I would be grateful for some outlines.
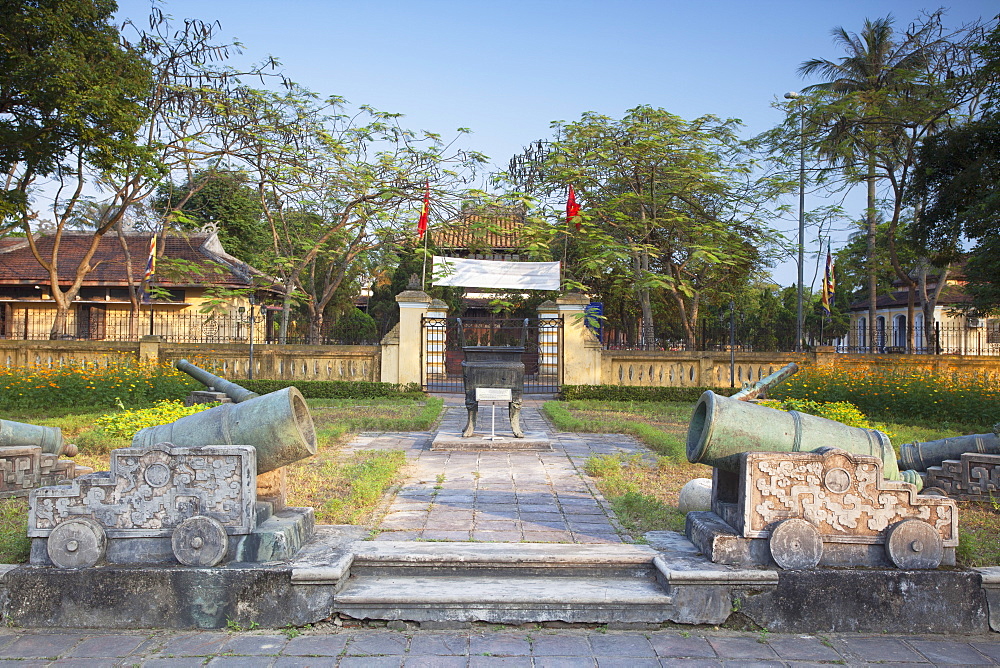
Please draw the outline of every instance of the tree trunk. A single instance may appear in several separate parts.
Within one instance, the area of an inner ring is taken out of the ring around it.
[[[650,292],[648,287],[641,287],[636,291],[640,306],[642,319],[641,328],[641,337],[644,347],[648,347],[652,345],[654,337],[654,330],[650,296]],[[641,251],[635,255],[636,272],[641,281],[649,271],[649,260],[648,253]]]
[[[287,337],[290,314],[291,300],[291,295],[293,287],[289,282],[284,287],[284,292],[282,306],[281,322],[280,324],[278,342],[283,345],[287,343]]]
[[[869,158],[867,180],[867,263],[869,296],[868,321],[869,337],[869,352],[877,352],[878,343],[876,339],[877,333],[876,323],[877,299],[877,277],[876,244],[877,221],[876,214],[876,181],[874,155]]]

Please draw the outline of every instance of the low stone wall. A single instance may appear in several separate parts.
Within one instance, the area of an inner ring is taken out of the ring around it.
[[[1000,357],[944,355],[887,355],[845,354],[826,351],[803,353],[736,353],[733,367],[729,352],[623,351],[603,350],[601,362],[601,382],[608,385],[682,387],[686,386],[703,387],[740,387],[746,382],[755,382],[793,361],[801,366],[826,366],[844,369],[909,369],[945,374],[953,373],[964,374],[983,373],[1000,380]]]
[[[55,368],[73,363],[100,366],[105,366],[123,357],[168,362],[185,358],[195,364],[210,366],[221,376],[233,379],[248,378],[250,366],[249,347],[243,344],[164,344],[147,338],[139,343],[77,341],[0,341],[0,367],[42,367]],[[279,380],[311,380],[378,381],[380,376],[379,346],[338,346],[260,345],[254,347],[253,378]]]
[[[345,346],[266,345],[254,347],[253,374],[254,379],[295,380],[362,381],[378,381],[380,377],[380,350],[378,346]],[[197,365],[212,364],[217,374],[230,379],[248,378],[250,367],[248,346],[239,344],[160,344],[159,349],[159,359],[171,362],[178,359],[187,359]]]
[[[809,363],[809,355],[792,353],[738,353],[732,368],[729,352],[620,351],[605,350],[602,354],[601,378],[604,384],[615,385],[661,387],[729,387],[732,383],[738,388],[745,382],[754,382],[773,373],[790,362]]]

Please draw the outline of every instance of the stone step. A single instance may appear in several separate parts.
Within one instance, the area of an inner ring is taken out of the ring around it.
[[[667,621],[673,610],[673,601],[655,581],[628,577],[525,577],[516,575],[478,576],[449,575],[445,576],[355,576],[351,577],[341,591],[335,595],[334,607],[343,614],[358,619],[467,622],[476,621],[510,624],[550,621],[581,623],[639,622],[656,623]]]
[[[353,545],[354,559],[351,572],[355,574],[385,575],[460,574],[466,575],[496,573],[553,577],[591,576],[622,577],[651,577],[654,572],[653,559],[658,553],[647,546],[633,545],[593,545],[538,543],[480,543],[458,542],[370,541]]]

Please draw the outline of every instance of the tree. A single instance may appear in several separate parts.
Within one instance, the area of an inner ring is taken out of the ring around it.
[[[187,230],[213,225],[217,227],[220,240],[227,252],[254,267],[264,263],[270,247],[270,230],[265,222],[258,192],[247,173],[219,168],[209,168],[195,173],[191,179],[175,184],[168,182],[160,187],[155,205],[161,216],[171,213],[170,203],[184,201],[172,210],[181,228]]]
[[[234,141],[233,156],[254,182],[268,231],[271,262],[258,268],[278,278],[284,300],[280,339],[285,340],[292,303],[298,299],[309,314],[309,340],[318,340],[328,309],[337,295],[349,296],[345,288],[362,271],[364,256],[385,245],[393,245],[414,232],[413,223],[426,188],[430,188],[435,211],[439,213],[468,196],[464,185],[486,157],[474,152],[453,151],[435,133],[406,131],[398,123],[399,115],[380,112],[365,106],[353,114],[339,96],[320,101],[309,91],[291,83],[281,92],[245,88],[225,105],[226,135]]]
[[[148,66],[135,49],[121,42],[118,32],[111,23],[117,4],[108,0],[43,0],[29,3],[18,0],[1,0],[0,7],[4,20],[0,36],[0,167],[7,178],[5,187],[0,193],[0,219],[5,227],[22,227],[25,220],[30,220],[29,201],[31,186],[40,178],[59,173],[63,168],[83,160],[103,169],[113,166],[116,151],[133,151],[133,136],[147,114],[140,102],[151,81]]]
[[[961,239],[966,238],[976,241],[964,269],[975,308],[984,314],[1000,307],[1000,207],[1000,110],[997,106],[1000,101],[1000,27],[994,27],[975,50],[982,59],[980,66],[966,77],[984,89],[984,114],[962,125],[946,130],[924,142],[920,150],[915,176],[908,195],[911,201],[923,205],[923,216],[916,226],[916,237],[937,253],[942,262],[962,259]]]
[[[53,97],[60,105],[45,108],[43,117],[63,143],[45,161],[29,153],[13,153],[16,160],[8,169],[8,183],[13,183],[20,202],[5,222],[24,231],[33,255],[49,274],[51,294],[56,307],[50,336],[65,335],[68,312],[92,266],[91,261],[103,235],[119,226],[126,214],[153,193],[166,174],[180,172],[190,175],[226,154],[225,138],[215,132],[220,100],[227,100],[237,93],[238,72],[219,64],[235,46],[214,41],[217,26],[190,19],[178,30],[154,7],[147,31],[127,23],[133,40],[127,41],[109,25],[114,3],[54,2],[20,3],[26,17],[20,26],[35,41],[60,45],[86,41],[88,34],[75,32],[80,21],[64,14],[78,11],[101,28],[100,37],[82,61],[104,76],[97,79],[73,68],[62,68],[61,47],[53,52],[52,79],[40,78],[40,87],[53,86],[58,94],[77,75],[88,87],[75,96]],[[71,272],[60,266],[60,246],[64,235],[79,218],[79,209],[88,202],[87,191],[97,192],[101,199],[91,202],[100,216],[90,221],[88,248]],[[52,244],[48,251],[36,245],[34,233],[40,229],[39,212],[31,209],[31,190],[45,174],[51,177]],[[88,109],[88,96],[94,96],[97,111],[108,112],[108,118],[80,111]],[[138,314],[138,304],[133,290],[132,313]],[[22,58],[31,61],[33,41]],[[45,8],[38,17],[32,12],[37,5]],[[92,17],[84,7],[95,8],[100,12]],[[11,32],[6,39],[21,38],[20,33]],[[262,66],[249,71],[263,76]],[[169,226],[163,224],[161,234],[166,235]]]
[[[899,224],[904,192],[915,149],[921,139],[934,131],[960,103],[946,84],[948,59],[943,56],[951,42],[943,33],[938,11],[901,33],[894,30],[892,16],[874,20],[866,19],[860,35],[850,33],[841,27],[833,29],[834,39],[848,54],[837,61],[813,59],[804,62],[799,69],[801,76],[820,75],[830,80],[805,88],[813,93],[806,116],[815,147],[821,157],[842,169],[850,182],[863,181],[867,189],[866,225],[869,322],[874,329],[877,296],[877,181],[885,179],[892,189],[892,211],[889,227],[889,257],[898,277],[909,288],[910,298],[909,322],[913,323],[913,296],[916,285],[899,261],[894,244],[895,233]]]
[[[654,329],[654,295],[664,294],[674,309],[688,345],[696,346],[699,310],[706,296],[745,282],[755,269],[769,262],[770,237],[764,224],[766,204],[788,187],[789,183],[753,176],[750,161],[735,132],[739,122],[707,116],[689,122],[662,109],[642,106],[632,109],[620,120],[588,112],[578,122],[554,122],[555,139],[547,144],[540,143],[512,161],[508,176],[529,195],[564,200],[566,191],[572,185],[582,208],[580,232],[561,222],[547,227],[555,238],[555,251],[567,257],[567,271],[578,284],[598,287],[606,302],[615,294],[632,293],[641,313],[644,340],[651,340]],[[552,217],[562,220],[557,208]]]

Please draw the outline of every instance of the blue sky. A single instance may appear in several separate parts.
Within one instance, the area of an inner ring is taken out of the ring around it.
[[[220,21],[224,37],[239,39],[245,46],[244,58],[257,61],[271,54],[279,59],[287,76],[322,95],[340,94],[352,103],[405,114],[405,126],[451,135],[459,126],[473,129],[463,146],[486,153],[500,167],[527,143],[548,136],[551,120],[574,120],[587,110],[617,117],[638,104],[658,106],[688,119],[707,113],[744,120],[747,135],[759,133],[780,122],[781,112],[770,107],[775,98],[808,84],[795,74],[799,63],[814,56],[835,59],[840,55],[829,34],[836,25],[858,32],[864,20],[892,14],[900,27],[938,5],[898,0],[756,0],[730,1],[626,0],[599,2],[555,0],[488,2],[449,0],[287,0],[283,2],[252,0],[168,0],[159,5],[172,17]],[[947,4],[946,22],[952,26],[1000,12],[995,1],[966,0]],[[145,23],[149,0],[119,0],[119,18]],[[775,268],[775,279],[786,286],[795,283],[795,265],[786,262]],[[796,228],[793,218],[775,225],[787,233]],[[847,201],[861,212],[862,199]],[[807,263],[807,282],[814,266]]]

